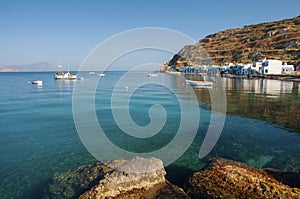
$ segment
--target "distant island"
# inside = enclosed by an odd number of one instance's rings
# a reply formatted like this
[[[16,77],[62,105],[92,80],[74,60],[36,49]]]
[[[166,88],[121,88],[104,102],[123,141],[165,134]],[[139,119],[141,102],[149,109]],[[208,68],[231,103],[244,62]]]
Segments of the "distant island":
[[[55,71],[57,70],[57,66],[52,65],[47,62],[40,62],[36,63],[23,65],[15,65],[3,67],[0,67],[0,72],[36,72],[51,71]]]
[[[5,68],[0,68],[0,72],[20,72],[20,70],[19,69],[15,69],[7,67]]]
[[[54,65],[47,62],[38,62],[36,63],[20,65],[15,65],[0,67],[0,72],[47,72],[52,71],[50,72],[57,71],[58,69],[58,65]],[[74,70],[78,70],[78,68],[74,66],[70,67],[66,68],[68,67],[63,66],[63,70],[68,70],[66,69]]]
[[[190,66],[209,65],[212,63],[215,65],[224,65],[227,63],[251,63],[265,58],[272,59],[282,60],[282,61],[295,66],[295,69],[299,70],[300,66],[300,15],[294,18],[271,22],[245,26],[242,28],[235,28],[222,31],[209,35],[192,45],[184,46],[171,60],[164,63],[161,69],[163,71],[170,67],[177,70],[185,66]]]

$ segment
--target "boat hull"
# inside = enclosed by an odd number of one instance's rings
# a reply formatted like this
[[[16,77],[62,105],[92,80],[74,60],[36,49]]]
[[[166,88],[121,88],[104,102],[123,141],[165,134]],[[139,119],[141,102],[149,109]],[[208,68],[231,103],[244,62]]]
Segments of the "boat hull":
[[[42,80],[34,80],[33,79],[32,84],[42,85]]]
[[[205,81],[200,81],[186,80],[187,83],[193,87],[200,88],[211,88],[213,86],[213,82]]]

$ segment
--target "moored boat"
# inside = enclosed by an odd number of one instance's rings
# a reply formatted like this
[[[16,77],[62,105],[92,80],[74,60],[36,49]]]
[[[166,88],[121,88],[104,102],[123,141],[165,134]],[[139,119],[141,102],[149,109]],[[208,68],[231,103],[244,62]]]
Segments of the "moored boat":
[[[150,77],[157,77],[159,75],[155,73],[148,73],[147,76]]]
[[[205,81],[198,81],[190,80],[186,80],[186,83],[190,84],[192,87],[201,88],[211,88],[213,84],[213,82]]]
[[[99,73],[98,76],[103,77],[106,75],[103,73]]]
[[[33,80],[31,83],[33,84],[42,85],[42,80]]]
[[[77,79],[77,75],[74,75],[69,72],[69,70],[66,72],[61,71],[62,65],[61,66],[60,62],[58,66],[59,70],[58,72],[54,74],[54,78],[57,80],[63,79],[66,80],[75,80]]]
[[[157,73],[153,73],[151,70],[151,69],[150,67],[150,72],[146,75],[149,77],[157,77],[159,75]]]

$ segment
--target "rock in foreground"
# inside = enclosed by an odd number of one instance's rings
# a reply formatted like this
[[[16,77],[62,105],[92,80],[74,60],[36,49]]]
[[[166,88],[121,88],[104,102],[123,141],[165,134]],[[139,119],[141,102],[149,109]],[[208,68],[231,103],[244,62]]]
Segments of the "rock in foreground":
[[[130,160],[119,159],[102,163],[99,162],[86,165],[73,170],[68,171],[64,173],[54,175],[53,179],[48,188],[46,198],[79,198],[84,199],[121,198],[144,198],[148,199],[163,198],[189,198],[187,194],[180,188],[170,183],[165,179],[166,171],[165,171],[161,160],[154,158],[146,158],[136,157]]]
[[[111,172],[107,173],[103,179],[99,181],[99,183],[90,190],[80,196],[80,199],[86,199],[91,198],[95,199],[110,198],[163,198],[167,197],[178,198],[188,198],[188,196],[179,188],[167,182],[165,178],[166,173],[164,169],[162,161],[153,157],[148,159],[139,157],[136,157],[128,161],[125,161],[124,164],[120,165]]]
[[[255,168],[242,163],[232,161],[223,159],[212,159],[206,168],[201,171],[195,173],[189,179],[185,185],[188,195],[194,198],[286,198],[300,198],[300,189],[290,187],[280,182],[268,174],[262,169]]]

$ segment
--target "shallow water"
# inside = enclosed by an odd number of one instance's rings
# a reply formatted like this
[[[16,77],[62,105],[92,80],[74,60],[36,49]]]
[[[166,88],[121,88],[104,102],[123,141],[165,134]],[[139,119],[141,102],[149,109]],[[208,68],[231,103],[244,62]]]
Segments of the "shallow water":
[[[100,77],[86,73],[80,75],[85,76],[83,81],[54,81],[51,73],[0,73],[1,84],[0,89],[0,190],[1,198],[40,198],[49,179],[54,173],[64,171],[95,160],[82,143],[77,132],[72,112],[72,96],[74,84],[88,85],[89,80],[101,80],[95,91],[94,105],[96,117],[105,134],[113,144],[126,151],[137,153],[151,153],[170,143],[174,139],[182,117],[189,117],[189,114],[182,116],[181,111],[191,106],[199,111],[200,119],[196,137],[187,151],[176,161],[168,167],[168,176],[179,185],[182,178],[178,177],[178,170],[184,176],[195,170],[202,168],[209,157],[222,157],[245,162],[251,165],[259,167],[273,167],[286,170],[295,171],[300,170],[300,123],[297,117],[300,111],[299,98],[299,88],[297,83],[269,80],[223,79],[226,89],[228,113],[222,133],[216,145],[206,158],[198,159],[199,150],[210,122],[211,113],[209,92],[205,89],[196,90],[196,94],[199,101],[199,106],[195,107],[190,88],[186,87],[181,77],[160,74],[156,79],[147,78],[146,73],[133,74],[135,78],[127,80],[128,84],[115,85],[124,73],[120,72],[108,72],[105,77]],[[153,136],[146,138],[138,138],[128,135],[117,125],[112,112],[112,108],[123,110],[129,109],[130,115],[135,123],[140,126],[147,126],[151,121],[149,114],[149,108],[154,104],[160,104],[164,107],[167,118],[161,131]],[[134,83],[140,81],[148,82],[134,91],[130,99],[128,106],[124,106],[123,101]],[[111,98],[114,94],[112,90],[117,90],[119,94],[117,105],[112,106]],[[27,82],[38,78],[44,81],[42,86],[33,85]],[[160,119],[165,118],[160,109],[153,109],[153,114]],[[186,136],[192,134],[191,130],[186,129]],[[179,108],[180,101],[184,101],[184,107]],[[194,117],[189,119],[194,122]],[[87,127],[90,121],[86,121]]]

